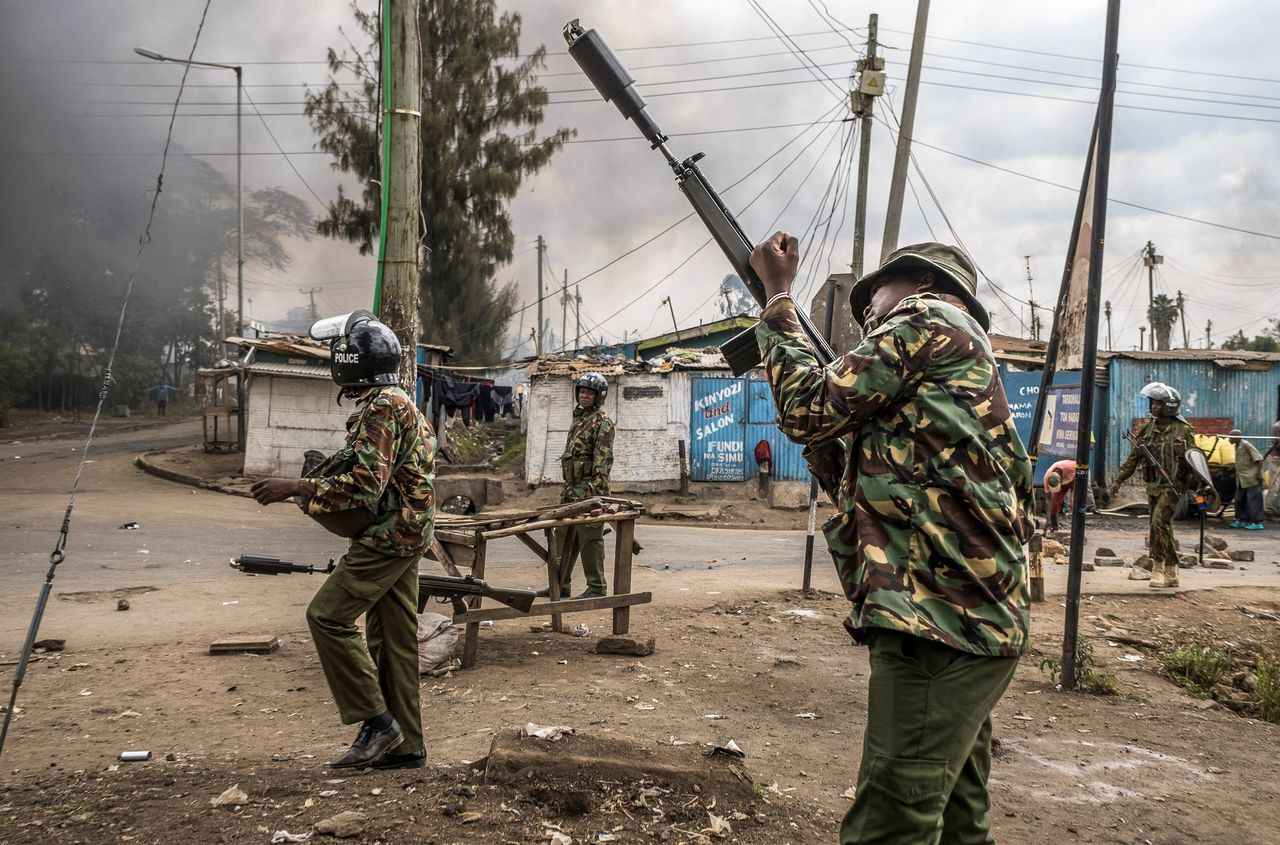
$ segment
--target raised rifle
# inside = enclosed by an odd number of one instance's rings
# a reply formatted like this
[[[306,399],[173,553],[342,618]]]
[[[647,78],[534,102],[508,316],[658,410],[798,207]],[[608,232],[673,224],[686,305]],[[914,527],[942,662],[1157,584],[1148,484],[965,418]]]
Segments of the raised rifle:
[[[444,575],[419,574],[418,613],[423,612],[430,597],[435,597],[442,603],[451,601],[456,615],[467,611],[465,597],[478,596],[490,598],[524,613],[529,613],[536,596],[535,591],[524,589],[496,587],[471,576],[460,577]],[[329,574],[336,568],[332,559],[324,569],[308,565],[299,564],[270,555],[245,554],[231,560],[231,567],[249,575],[314,574]]]
[[[1168,473],[1156,458],[1147,445],[1136,437],[1132,431],[1126,431],[1122,437],[1133,444],[1134,448],[1138,450],[1143,459],[1159,476],[1164,483],[1171,487],[1176,487]]]
[[[668,138],[647,112],[645,100],[634,88],[634,79],[597,30],[584,29],[575,18],[564,26],[564,34],[570,54],[604,99],[614,103],[625,119],[632,120],[654,149],[661,153],[675,174],[676,182],[756,302],[762,307],[767,302],[763,285],[748,261],[754,246],[696,163],[706,155],[700,152],[681,161],[667,146]],[[734,374],[740,376],[762,363],[753,327],[734,336],[719,348]],[[828,343],[803,310],[796,308],[797,319],[819,362],[824,366],[832,362],[835,357]]]

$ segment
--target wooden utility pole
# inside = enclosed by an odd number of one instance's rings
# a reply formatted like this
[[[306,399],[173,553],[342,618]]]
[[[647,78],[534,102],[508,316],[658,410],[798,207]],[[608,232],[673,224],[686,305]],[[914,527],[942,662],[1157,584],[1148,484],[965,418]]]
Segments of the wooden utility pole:
[[[910,151],[929,9],[929,0],[918,0],[914,31],[900,121],[882,244],[881,265],[896,248],[900,229],[904,192],[910,157]]]
[[[663,299],[660,305],[665,304],[668,306],[673,323],[673,327],[678,339],[679,331],[679,327],[675,316],[672,302],[669,296]]]
[[[1212,337],[1212,321],[1208,319],[1206,326],[1206,348],[1211,349],[1213,348]]]
[[[567,307],[568,303],[567,290],[567,267],[563,272],[563,278],[562,291],[560,299],[562,307],[562,323],[561,342],[562,348],[567,347]]]
[[[1176,305],[1179,312],[1183,338],[1183,348],[1189,348],[1189,341],[1186,322],[1185,311],[1185,297],[1181,290],[1177,291]]]
[[[1139,326],[1140,339],[1139,342],[1139,351],[1145,351],[1145,334],[1147,330],[1147,326]]]
[[[853,113],[861,117],[860,128],[860,145],[855,212],[853,250],[851,268],[855,279],[863,275],[865,238],[867,187],[874,98],[883,93],[884,84],[883,59],[876,57],[878,15],[870,14],[867,47],[867,58],[857,62],[859,73],[859,89],[851,94]]]
[[[416,353],[419,331],[419,247],[421,188],[421,156],[420,145],[421,93],[420,48],[417,0],[388,0],[384,3],[382,77],[385,94],[383,128],[385,134],[383,180],[385,217],[381,221],[386,245],[380,259],[381,288],[374,308],[380,320],[395,332],[401,343],[400,385],[411,392],[417,380]]]
[[[536,241],[537,267],[537,327],[535,339],[535,349],[536,355],[541,356],[543,352],[544,319],[543,314],[543,266],[545,262],[544,256],[546,245],[542,236],[538,235]]]
[[[1154,296],[1154,266],[1163,263],[1163,256],[1157,254],[1152,241],[1147,242],[1143,261],[1148,270],[1149,291],[1148,310],[1148,324],[1150,328],[1151,349],[1156,349],[1156,333],[1153,316]]]
[[[1108,343],[1107,348],[1109,351],[1114,348],[1112,338],[1112,325],[1111,320],[1112,310],[1111,303],[1108,299],[1104,304],[1104,311],[1107,323],[1107,337]]]
[[[1029,297],[1028,304],[1030,313],[1029,325],[1032,338],[1038,342],[1041,338],[1041,324],[1037,304],[1034,298],[1033,276],[1030,266],[1030,255],[1024,257],[1026,264],[1026,269],[1029,292]]]
[[[309,296],[309,316],[312,323],[316,322],[319,318],[315,300],[315,293],[322,292],[323,288],[312,288],[305,290],[298,289],[300,293]]]

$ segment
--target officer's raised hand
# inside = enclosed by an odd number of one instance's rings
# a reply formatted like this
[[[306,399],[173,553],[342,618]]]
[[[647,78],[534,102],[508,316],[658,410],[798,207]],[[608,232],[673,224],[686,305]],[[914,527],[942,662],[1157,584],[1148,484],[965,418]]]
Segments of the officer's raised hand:
[[[299,484],[297,479],[276,478],[266,478],[255,482],[251,488],[251,493],[259,504],[264,505],[285,501],[297,495],[299,491]]]
[[[779,230],[754,249],[750,257],[750,265],[755,270],[763,285],[766,298],[770,298],[779,293],[789,292],[797,272],[799,261],[798,238]]]

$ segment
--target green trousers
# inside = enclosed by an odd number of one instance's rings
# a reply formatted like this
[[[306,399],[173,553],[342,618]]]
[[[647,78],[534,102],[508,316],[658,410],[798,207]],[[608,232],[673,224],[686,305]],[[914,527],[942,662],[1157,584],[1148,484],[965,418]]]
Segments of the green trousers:
[[[408,754],[424,748],[419,695],[417,633],[418,555],[398,558],[381,555],[353,543],[311,601],[306,616],[325,677],[344,724],[353,724],[389,711],[403,729],[403,743],[390,752]],[[355,621],[363,613],[366,617],[366,644],[362,640]]]
[[[582,567],[587,585],[591,589],[602,594],[607,594],[607,586],[605,578],[603,524],[596,523],[576,526],[576,534],[561,584],[561,596],[568,595],[571,589],[571,575],[575,563],[581,555]],[[565,526],[554,530],[555,555],[553,559],[559,561],[560,552],[564,546],[571,527]]]
[[[841,845],[983,845],[994,842],[989,833],[987,780],[990,772],[991,711],[1010,682],[1019,659],[977,656],[895,631],[876,629],[870,633],[869,646],[871,671],[867,722],[855,799],[841,825]]]
[[[1160,575],[1176,583],[1179,575],[1177,543],[1174,536],[1173,523],[1181,495],[1171,488],[1164,487],[1154,494],[1149,493],[1150,519],[1148,544],[1153,576]]]

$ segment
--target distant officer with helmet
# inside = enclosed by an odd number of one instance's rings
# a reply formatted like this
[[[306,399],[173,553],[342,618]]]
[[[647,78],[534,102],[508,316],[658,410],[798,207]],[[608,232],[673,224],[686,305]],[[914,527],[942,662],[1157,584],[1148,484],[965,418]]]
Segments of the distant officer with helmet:
[[[1139,442],[1144,444],[1158,462],[1160,469],[1145,461],[1140,450],[1135,448],[1122,465],[1108,492],[1115,499],[1121,485],[1142,465],[1151,514],[1148,545],[1152,564],[1151,587],[1179,587],[1178,555],[1173,529],[1174,516],[1183,493],[1193,485],[1192,470],[1185,458],[1186,451],[1194,446],[1194,429],[1180,414],[1181,396],[1175,388],[1159,382],[1152,382],[1143,387],[1139,394],[1148,399],[1150,419],[1143,423],[1136,435]]]
[[[418,562],[431,538],[434,514],[435,434],[398,381],[401,347],[393,331],[365,310],[320,321],[311,327],[312,338],[331,341],[333,380],[341,387],[339,398],[355,399],[356,409],[347,422],[346,447],[323,466],[341,461],[331,475],[298,479],[268,478],[253,484],[254,499],[264,505],[296,497],[304,512],[318,519],[355,513],[361,524],[347,551],[311,601],[306,616],[325,677],[344,724],[362,723],[356,738],[348,750],[330,765],[334,768],[420,768],[425,761],[418,686],[417,622]],[[367,648],[355,623],[365,614]]]
[[[569,503],[609,494],[609,480],[613,462],[614,422],[608,418],[603,408],[608,389],[607,379],[597,373],[584,373],[575,382],[575,406],[564,452],[561,457],[563,484],[561,502]],[[572,568],[580,555],[587,588],[578,598],[601,597],[607,594],[604,564],[603,524],[577,525],[567,565],[560,587],[560,596],[570,596]],[[555,558],[557,562],[571,531],[570,527],[560,527],[554,531]],[[551,594],[547,587],[537,594],[545,597]]]

